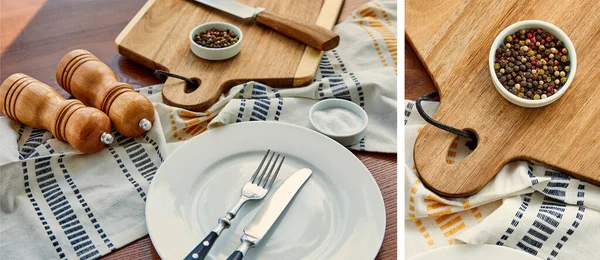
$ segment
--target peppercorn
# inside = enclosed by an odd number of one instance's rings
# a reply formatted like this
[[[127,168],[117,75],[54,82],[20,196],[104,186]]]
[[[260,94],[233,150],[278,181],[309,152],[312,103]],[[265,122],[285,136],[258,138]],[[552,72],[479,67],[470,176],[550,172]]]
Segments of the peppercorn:
[[[506,36],[504,43],[499,46],[495,52],[495,59],[494,68],[496,76],[500,81],[504,88],[513,94],[526,99],[541,99],[549,97],[558,91],[566,82],[568,74],[570,62],[566,54],[567,52],[562,42],[557,39],[553,34],[546,32],[539,28],[533,29],[522,29],[510,35]]]
[[[227,29],[223,30],[215,28],[212,28],[205,31],[199,33],[194,36],[194,42],[202,46],[209,48],[223,48],[228,47],[236,43],[239,39],[235,33],[231,30]]]

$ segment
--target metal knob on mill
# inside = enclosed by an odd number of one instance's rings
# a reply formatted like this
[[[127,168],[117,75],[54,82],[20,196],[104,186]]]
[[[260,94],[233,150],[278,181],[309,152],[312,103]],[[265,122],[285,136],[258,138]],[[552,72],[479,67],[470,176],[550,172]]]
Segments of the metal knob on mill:
[[[56,71],[56,78],[59,85],[77,99],[82,101],[86,105],[95,107],[101,110],[107,114],[116,130],[122,134],[129,137],[136,137],[141,135],[150,130],[154,121],[154,107],[150,100],[142,94],[135,92],[132,86],[126,83],[119,82],[115,74],[109,67],[88,51],[79,49],[67,53],[60,61]]]
[[[55,90],[49,86],[25,74],[18,73],[10,76],[0,85],[0,111],[10,118],[32,127],[49,130],[56,139],[67,142],[80,151],[88,153],[100,151],[106,144],[112,143],[111,126],[110,120],[106,114],[96,108],[86,107],[80,100],[68,100],[64,98]]]

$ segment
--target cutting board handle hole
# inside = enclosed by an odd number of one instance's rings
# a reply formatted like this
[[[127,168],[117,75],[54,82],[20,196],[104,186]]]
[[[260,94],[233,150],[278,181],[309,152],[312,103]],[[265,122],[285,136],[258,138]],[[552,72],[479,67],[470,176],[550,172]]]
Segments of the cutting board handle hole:
[[[201,80],[197,78],[194,77],[189,79],[196,83],[196,85],[191,85],[193,84],[186,83],[186,86],[184,90],[185,93],[188,94],[193,92],[199,88],[201,84]]]
[[[464,130],[469,132],[475,136],[475,140],[471,140],[470,138],[459,136],[452,142],[448,150],[447,156],[447,160],[446,160],[448,164],[453,164],[458,163],[464,159],[476,149],[478,141],[477,139],[477,135],[474,131],[470,130]]]

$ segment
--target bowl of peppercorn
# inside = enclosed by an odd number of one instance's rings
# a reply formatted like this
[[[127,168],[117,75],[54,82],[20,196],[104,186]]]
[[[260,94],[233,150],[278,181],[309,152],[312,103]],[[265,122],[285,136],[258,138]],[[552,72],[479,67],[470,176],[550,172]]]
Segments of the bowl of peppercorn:
[[[519,106],[532,108],[545,106],[554,102],[564,94],[573,80],[576,71],[577,59],[574,45],[567,35],[558,27],[545,21],[535,20],[527,20],[512,24],[502,31],[496,38],[491,48],[489,56],[489,68],[494,85],[501,95],[509,101]]]
[[[223,60],[231,58],[238,54],[241,51],[243,34],[241,30],[236,26],[228,23],[220,22],[210,22],[198,26],[191,31],[189,36],[190,42],[190,49],[198,57],[209,60]]]

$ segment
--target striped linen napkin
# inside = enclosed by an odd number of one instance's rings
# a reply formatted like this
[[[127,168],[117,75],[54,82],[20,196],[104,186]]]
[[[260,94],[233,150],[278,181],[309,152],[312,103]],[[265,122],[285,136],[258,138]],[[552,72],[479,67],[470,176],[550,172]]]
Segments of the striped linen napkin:
[[[319,100],[327,98],[348,99],[362,106],[369,115],[369,123],[365,140],[349,149],[382,152],[396,152],[396,71],[397,67],[396,16],[396,1],[373,1],[360,8],[334,29],[341,37],[340,47],[324,53],[314,83],[304,88],[286,89],[274,89],[259,83],[253,82],[237,86],[221,97],[220,101],[204,112],[199,113],[165,105],[161,100],[160,84],[137,90],[152,100],[156,111],[154,128],[141,137],[129,138],[114,132],[115,142],[102,151],[92,154],[81,154],[69,145],[53,138],[49,132],[25,126],[0,115],[0,259],[94,259],[111,252],[147,234],[144,212],[148,188],[158,168],[171,152],[187,140],[211,128],[243,121],[272,120],[307,126],[308,109]]]
[[[412,156],[415,141],[419,131],[426,123],[420,116],[416,110],[414,101],[405,101],[405,179],[406,209],[405,224],[406,258],[436,248],[456,244],[489,244],[509,247],[524,251],[545,260],[560,259],[598,259],[597,249],[600,245],[600,188],[544,167],[521,161],[508,164],[478,193],[467,198],[449,199],[438,196],[426,188],[417,177]],[[466,139],[460,138],[449,148],[448,159],[451,164],[468,156],[469,149],[464,146]],[[434,114],[439,106],[439,102],[423,102],[424,110],[430,115]]]

